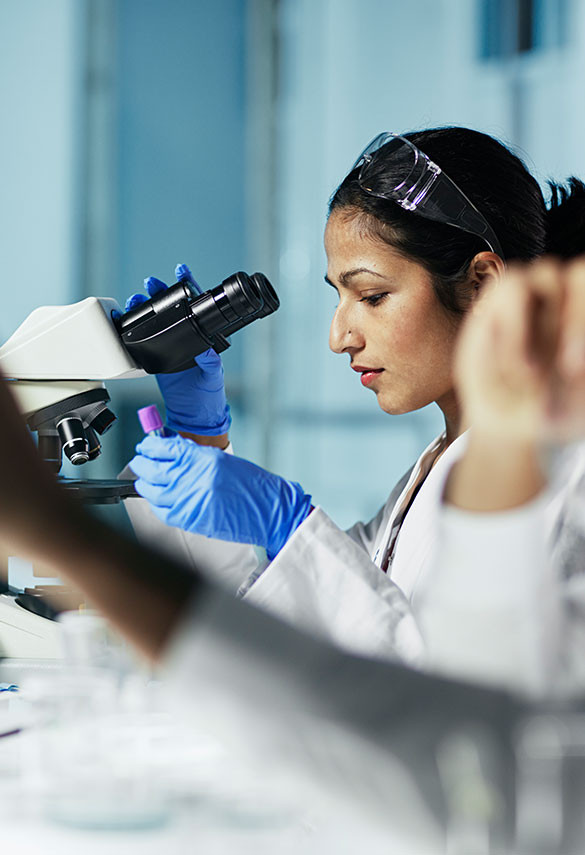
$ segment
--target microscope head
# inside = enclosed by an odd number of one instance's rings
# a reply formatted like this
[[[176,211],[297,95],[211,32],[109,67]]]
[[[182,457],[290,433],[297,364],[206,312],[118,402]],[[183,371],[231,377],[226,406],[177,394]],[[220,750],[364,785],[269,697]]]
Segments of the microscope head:
[[[229,347],[228,336],[254,321],[273,313],[279,307],[279,299],[264,274],[236,272],[210,291],[200,292],[189,280],[181,280],[124,314],[113,299],[91,297],[71,305],[41,307],[33,311],[0,349],[0,369],[12,383],[13,391],[31,430],[38,432],[40,453],[56,471],[60,470],[63,450],[73,464],[78,465],[98,457],[101,447],[98,437],[113,424],[115,417],[107,406],[109,399],[103,380],[139,377],[149,374],[178,372],[192,366],[195,357],[212,347],[218,353]]]
[[[116,418],[107,405],[110,399],[103,380],[146,376],[125,350],[112,318],[112,312],[122,313],[113,299],[91,297],[71,305],[41,307],[33,311],[0,349],[0,369],[11,382],[11,387],[30,429],[38,433],[39,452],[57,473],[61,467],[62,451],[75,466],[94,459],[100,454],[101,446],[98,437],[109,429]]]

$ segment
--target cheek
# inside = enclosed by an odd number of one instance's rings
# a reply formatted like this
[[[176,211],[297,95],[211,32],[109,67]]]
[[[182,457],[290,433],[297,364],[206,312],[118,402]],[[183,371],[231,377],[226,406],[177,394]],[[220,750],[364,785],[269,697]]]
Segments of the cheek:
[[[408,305],[404,306],[394,304],[382,314],[375,319],[375,331],[372,327],[372,338],[382,342],[386,356],[391,359],[406,358],[417,352],[420,341],[425,337],[425,318],[417,312],[413,312]]]
[[[417,365],[424,371],[425,367],[434,370],[438,368],[450,369],[457,329],[434,304],[428,306],[420,305],[414,310],[409,306],[395,306],[393,312],[380,320],[380,330],[383,334],[385,355],[391,360],[404,360],[413,366]]]

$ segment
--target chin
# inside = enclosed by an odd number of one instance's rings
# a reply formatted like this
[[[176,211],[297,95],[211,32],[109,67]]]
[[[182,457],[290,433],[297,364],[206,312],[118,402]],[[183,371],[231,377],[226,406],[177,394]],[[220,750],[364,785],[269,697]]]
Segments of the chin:
[[[401,415],[410,412],[412,408],[402,405],[398,402],[389,400],[381,400],[378,396],[378,404],[381,410],[387,414],[392,415]]]
[[[389,396],[386,398],[383,394],[378,394],[376,399],[381,410],[387,414],[392,415],[402,415],[410,413],[420,409],[427,405],[429,401],[420,402],[410,401],[401,401]]]

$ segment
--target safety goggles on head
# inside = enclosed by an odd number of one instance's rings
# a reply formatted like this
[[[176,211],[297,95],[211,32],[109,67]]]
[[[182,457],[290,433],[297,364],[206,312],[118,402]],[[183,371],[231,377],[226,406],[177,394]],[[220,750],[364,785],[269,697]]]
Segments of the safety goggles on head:
[[[474,205],[452,180],[430,158],[408,139],[390,132],[384,132],[375,137],[358,157],[351,171],[359,168],[358,183],[363,190],[376,197],[394,201],[406,210],[426,218],[451,225],[482,238],[493,252],[504,258],[501,246],[492,228]],[[376,153],[384,148],[384,154],[400,167],[398,171],[403,178],[390,180],[377,166]]]

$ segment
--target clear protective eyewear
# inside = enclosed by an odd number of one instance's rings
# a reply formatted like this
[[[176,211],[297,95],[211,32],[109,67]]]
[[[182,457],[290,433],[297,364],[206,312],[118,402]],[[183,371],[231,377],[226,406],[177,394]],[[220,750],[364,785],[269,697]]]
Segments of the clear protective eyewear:
[[[376,197],[396,202],[404,209],[426,218],[450,225],[482,238],[493,252],[504,258],[502,248],[492,228],[475,206],[451,179],[430,158],[408,139],[390,132],[383,132],[374,138],[362,152],[352,167],[352,172],[359,168],[358,183],[363,190]],[[398,184],[391,180],[376,168],[376,153],[382,149],[398,166],[403,177]]]

